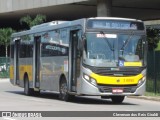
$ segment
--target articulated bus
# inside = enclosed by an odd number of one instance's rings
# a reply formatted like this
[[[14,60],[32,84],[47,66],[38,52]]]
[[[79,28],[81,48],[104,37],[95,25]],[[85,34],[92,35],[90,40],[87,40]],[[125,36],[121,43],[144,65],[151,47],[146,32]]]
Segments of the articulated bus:
[[[101,96],[102,99],[111,99],[113,103],[122,103],[125,97],[128,96],[135,95],[133,96],[141,95],[145,92],[146,76],[146,68],[147,64],[146,59],[147,47],[145,26],[141,20],[123,18],[105,17],[96,17],[94,18],[87,18],[71,21],[55,21],[35,26],[28,30],[12,34],[10,46],[11,50],[10,61],[10,82],[14,85],[24,88],[24,93],[27,95],[34,95],[40,93],[40,91],[51,91],[59,94],[60,99],[67,101],[76,96]]]

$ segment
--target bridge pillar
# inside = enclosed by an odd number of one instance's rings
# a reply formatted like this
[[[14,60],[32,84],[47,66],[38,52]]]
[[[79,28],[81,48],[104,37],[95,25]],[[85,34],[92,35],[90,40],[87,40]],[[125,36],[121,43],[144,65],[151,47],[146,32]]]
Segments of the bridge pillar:
[[[111,15],[112,9],[111,11],[112,7],[112,0],[97,0],[97,17],[108,17],[106,16],[110,17]]]

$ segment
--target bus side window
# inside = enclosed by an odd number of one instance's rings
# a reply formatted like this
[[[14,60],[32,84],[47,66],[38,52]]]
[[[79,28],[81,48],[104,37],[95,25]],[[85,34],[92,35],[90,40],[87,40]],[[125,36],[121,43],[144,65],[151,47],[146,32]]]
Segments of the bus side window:
[[[63,42],[60,42],[64,45],[68,46],[68,42],[69,38],[68,40],[68,34],[67,36],[68,32],[67,29],[62,29],[60,32],[60,40]]]

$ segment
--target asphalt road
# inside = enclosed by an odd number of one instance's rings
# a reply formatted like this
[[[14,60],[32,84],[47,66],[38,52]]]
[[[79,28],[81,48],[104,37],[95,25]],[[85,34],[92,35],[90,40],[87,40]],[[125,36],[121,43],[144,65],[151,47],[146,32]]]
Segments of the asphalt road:
[[[138,99],[132,98],[128,98],[126,97],[123,103],[118,105],[112,104],[111,100],[103,100],[99,98],[101,97],[76,97],[74,101],[70,102],[65,102],[58,99],[58,95],[53,93],[43,92],[42,92],[40,96],[36,97],[32,96],[25,96],[23,92],[23,88],[21,88],[14,86],[10,84],[9,80],[0,80],[0,111],[160,111],[160,102],[145,100]],[[128,120],[128,118],[126,117],[117,118],[113,117],[115,118],[109,118],[109,120],[116,120],[114,119],[123,120]],[[130,120],[139,118],[141,120],[150,120],[151,118],[151,117],[143,118],[145,117],[138,118],[140,117],[133,118],[133,116]],[[11,118],[2,118],[2,120],[24,120],[25,119],[16,118],[15,119]],[[59,117],[55,120],[68,119],[70,120],[70,118],[63,118]],[[93,120],[93,119],[97,120],[97,118],[93,118],[89,117],[86,119]],[[158,120],[159,118],[152,117],[152,118],[152,120]],[[98,118],[98,120],[100,119],[104,119],[104,120],[108,119],[108,117],[104,118],[100,117],[102,118]],[[76,120],[83,119],[85,118],[76,118]],[[29,120],[33,120],[29,118],[28,118],[24,118]],[[34,119],[39,120],[39,117]],[[54,119],[52,118],[44,118],[47,119]],[[74,119],[73,116],[72,119]]]

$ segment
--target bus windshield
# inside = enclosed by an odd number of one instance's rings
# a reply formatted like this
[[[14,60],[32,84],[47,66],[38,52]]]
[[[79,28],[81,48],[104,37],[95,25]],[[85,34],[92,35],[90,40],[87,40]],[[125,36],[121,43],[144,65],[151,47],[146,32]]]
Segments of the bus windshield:
[[[125,34],[110,34],[99,32],[101,33],[87,33],[86,36],[85,47],[84,63],[91,66],[104,67],[121,67],[125,66],[124,62],[125,63],[129,62],[132,63],[136,62],[137,64],[139,61],[139,66],[142,66],[144,57],[144,44],[145,38],[143,35]],[[132,67],[133,63],[132,65],[130,64]]]

